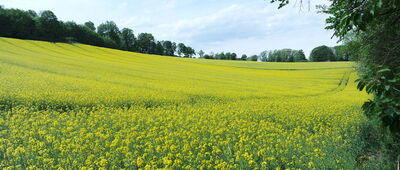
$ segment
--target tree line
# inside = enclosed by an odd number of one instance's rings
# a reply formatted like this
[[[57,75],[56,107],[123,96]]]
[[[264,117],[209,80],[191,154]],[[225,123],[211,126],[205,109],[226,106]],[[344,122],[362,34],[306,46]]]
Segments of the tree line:
[[[196,54],[194,49],[182,43],[177,43],[170,41],[157,41],[153,35],[149,33],[141,33],[136,36],[131,28],[124,28],[120,30],[114,21],[107,21],[101,24],[96,28],[94,23],[90,21],[86,22],[83,24],[78,24],[72,21],[65,22],[58,20],[57,16],[52,11],[48,10],[37,13],[32,10],[7,9],[1,6],[0,7],[0,36],[14,38],[38,40],[54,42],[65,42],[72,43],[76,42],[86,44],[123,50],[144,53],[171,56],[176,56],[176,54],[183,57],[192,57]]]
[[[205,54],[201,49],[198,53],[199,57],[204,59],[227,60],[239,60],[250,61],[273,62],[306,62],[310,61],[314,62],[335,61],[349,61],[353,59],[349,56],[348,47],[344,45],[335,46],[333,47],[329,47],[324,45],[314,48],[311,53],[308,60],[305,55],[303,50],[285,49],[267,51],[263,51],[258,55],[247,56],[245,53],[239,58],[236,53],[227,52],[227,53],[221,52],[223,53],[215,53],[211,52],[210,54]]]

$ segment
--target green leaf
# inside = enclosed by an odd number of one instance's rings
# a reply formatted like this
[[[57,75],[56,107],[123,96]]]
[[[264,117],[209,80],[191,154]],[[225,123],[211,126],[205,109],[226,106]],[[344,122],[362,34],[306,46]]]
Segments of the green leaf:
[[[375,11],[372,9],[371,8],[370,13],[373,17],[375,15]]]
[[[377,72],[380,73],[388,72],[392,71],[388,68],[384,68],[382,69],[381,69]]]
[[[379,0],[376,5],[379,9],[380,8],[383,6],[383,1],[381,0]]]
[[[364,89],[365,85],[365,83],[360,80],[360,81],[357,85],[357,89],[361,91]]]
[[[374,91],[374,86],[372,85],[367,85],[366,88],[367,93],[370,93]]]
[[[368,116],[369,115],[374,114],[373,109],[374,111],[375,105],[376,104],[372,101],[370,100],[366,102],[362,105],[362,108],[365,112]]]

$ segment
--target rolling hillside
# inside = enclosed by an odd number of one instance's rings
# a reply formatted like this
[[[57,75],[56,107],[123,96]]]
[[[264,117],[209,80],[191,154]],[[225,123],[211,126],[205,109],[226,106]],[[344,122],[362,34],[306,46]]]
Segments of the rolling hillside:
[[[359,138],[361,125],[366,120],[359,108],[368,97],[365,93],[357,91],[354,82],[356,75],[353,69],[354,63],[348,62],[324,63],[265,63],[238,61],[220,61],[160,56],[135,53],[79,44],[54,43],[6,38],[0,38],[0,160],[0,168],[59,168],[74,169],[78,167],[97,168],[187,168],[310,168],[335,168],[354,169],[357,165],[357,156],[363,146]]]

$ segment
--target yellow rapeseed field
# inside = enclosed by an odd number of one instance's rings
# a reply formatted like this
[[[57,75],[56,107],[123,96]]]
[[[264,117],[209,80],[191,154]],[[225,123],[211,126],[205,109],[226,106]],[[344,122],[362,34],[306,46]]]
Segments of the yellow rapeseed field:
[[[357,77],[351,62],[322,63],[263,63],[240,61],[221,61],[148,55],[78,44],[54,43],[6,38],[0,38],[0,169],[155,169],[159,168],[172,169],[318,169],[354,169],[357,165],[357,158],[362,146],[360,139],[360,129],[366,119],[361,112],[360,107],[369,96],[356,90],[354,81]]]

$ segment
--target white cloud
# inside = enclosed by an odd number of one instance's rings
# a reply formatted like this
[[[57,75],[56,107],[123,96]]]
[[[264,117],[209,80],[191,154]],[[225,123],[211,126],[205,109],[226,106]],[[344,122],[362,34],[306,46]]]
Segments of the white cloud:
[[[336,45],[336,40],[330,40],[332,32],[324,30],[324,16],[311,11],[299,12],[298,7],[289,7],[279,10],[274,5],[266,6],[255,5],[251,4],[233,4],[207,15],[177,20],[178,21],[157,24],[153,23],[151,27],[153,32],[161,39],[169,39],[187,43],[198,49],[202,49],[209,52],[214,52],[229,51],[239,53],[257,54],[264,50],[269,50],[286,48],[303,49],[308,54],[314,47],[325,44],[328,45]]]

